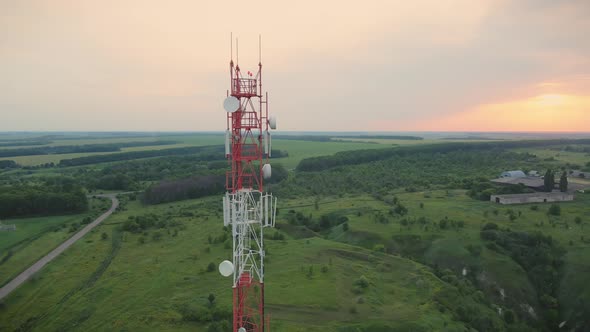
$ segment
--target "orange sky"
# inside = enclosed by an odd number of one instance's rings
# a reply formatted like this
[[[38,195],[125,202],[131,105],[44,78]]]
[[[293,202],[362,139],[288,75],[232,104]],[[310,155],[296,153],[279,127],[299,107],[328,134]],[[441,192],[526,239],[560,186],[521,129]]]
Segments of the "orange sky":
[[[271,111],[279,117],[279,130],[304,131],[583,131],[590,132],[590,37],[590,5],[587,1],[429,0],[406,1],[374,0],[362,2],[301,0],[295,3],[272,0],[245,1],[106,1],[26,0],[0,3],[0,130],[224,130],[224,119],[221,103],[228,85],[229,35],[232,31],[240,39],[240,64],[244,70],[253,70],[257,63],[258,33],[263,34],[264,87],[269,90]]]
[[[439,128],[444,128],[449,131],[498,131],[498,129],[505,131],[588,131],[590,118],[590,96],[576,96],[560,94],[547,94],[532,97],[525,99],[506,102],[480,105],[473,109],[452,114],[435,120],[416,125],[420,130],[435,131]]]

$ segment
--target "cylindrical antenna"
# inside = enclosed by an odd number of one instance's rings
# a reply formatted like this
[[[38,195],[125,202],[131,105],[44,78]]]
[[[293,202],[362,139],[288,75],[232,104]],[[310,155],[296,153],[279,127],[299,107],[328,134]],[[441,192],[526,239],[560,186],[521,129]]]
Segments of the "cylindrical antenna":
[[[239,64],[239,51],[238,42],[238,38],[236,38],[236,64]]]
[[[261,34],[259,34],[259,63],[261,63]]]
[[[233,61],[233,32],[230,32],[230,59],[232,63]]]

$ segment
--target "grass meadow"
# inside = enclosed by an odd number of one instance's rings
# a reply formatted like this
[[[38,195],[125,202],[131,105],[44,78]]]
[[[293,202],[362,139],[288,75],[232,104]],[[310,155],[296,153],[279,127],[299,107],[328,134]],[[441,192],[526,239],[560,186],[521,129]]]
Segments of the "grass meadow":
[[[4,232],[0,232],[0,285],[4,285],[17,275],[74,234],[74,230],[79,228],[85,218],[92,218],[102,213],[108,208],[102,200],[92,199],[90,202],[90,209],[88,213],[72,215],[28,218],[2,220],[4,224],[15,224],[18,231]]]
[[[297,199],[280,202],[278,229],[285,234],[285,240],[271,240],[274,230],[267,231],[266,289],[267,311],[272,318],[271,327],[281,331],[334,331],[343,327],[367,326],[367,322],[404,330],[462,330],[463,326],[449,314],[441,313],[433,299],[447,286],[424,263],[459,269],[469,265],[474,259],[465,248],[469,245],[482,245],[481,262],[497,290],[526,301],[535,301],[535,294],[520,266],[507,257],[486,249],[478,235],[483,223],[492,222],[516,230],[543,230],[569,249],[567,254],[575,258],[575,265],[566,259],[564,293],[572,292],[575,285],[578,293],[587,294],[590,290],[580,272],[589,270],[589,264],[575,256],[588,254],[589,245],[579,239],[590,236],[588,227],[590,195],[580,195],[575,202],[562,204],[562,215],[555,218],[555,228],[549,224],[545,205],[539,205],[536,211],[531,210],[532,205],[506,206],[471,200],[461,191],[433,191],[414,193],[394,193],[410,212],[405,218],[424,218],[437,222],[442,218],[465,221],[463,227],[443,230],[412,225],[402,226],[401,217],[389,216],[389,224],[376,222],[375,213],[388,213],[389,205],[368,196],[332,198]],[[180,308],[206,306],[209,293],[215,294],[215,306],[229,310],[231,303],[231,280],[221,277],[216,270],[208,273],[207,266],[230,258],[231,250],[223,243],[208,240],[223,235],[219,196],[153,206],[143,206],[136,201],[124,203],[124,207],[5,300],[0,310],[0,329],[55,330],[147,330],[182,331],[206,329],[206,325],[184,319]],[[325,234],[298,235],[289,231],[285,217],[291,210],[318,216],[331,213],[339,213],[348,217],[349,230],[345,231],[338,225]],[[178,225],[165,229],[154,229],[138,234],[120,231],[120,226],[132,215],[155,214]],[[398,246],[399,254],[386,254],[374,249],[377,245]],[[370,285],[359,292],[354,283],[363,275]],[[506,213],[509,208],[521,215],[511,222]],[[575,216],[583,216],[584,222],[578,225],[573,222]]]

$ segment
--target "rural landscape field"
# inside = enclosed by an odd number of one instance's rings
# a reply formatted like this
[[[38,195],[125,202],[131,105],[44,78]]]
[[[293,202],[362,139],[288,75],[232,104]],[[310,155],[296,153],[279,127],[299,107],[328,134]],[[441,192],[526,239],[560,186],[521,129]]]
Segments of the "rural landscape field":
[[[590,0],[491,0],[247,1],[23,0],[0,2],[0,332],[190,331],[231,332],[590,332]]]
[[[590,192],[590,180],[574,175],[590,171],[590,140],[586,138],[560,139],[538,135],[467,136],[462,134],[408,136],[316,133],[300,134],[277,134],[273,142],[273,175],[267,188],[279,198],[276,229],[266,229],[266,311],[270,316],[270,328],[276,331],[519,331],[588,330],[590,314]],[[218,274],[216,264],[231,257],[231,236],[224,224],[221,202],[227,166],[222,145],[224,134],[70,133],[1,134],[0,217],[3,226],[15,225],[16,229],[0,232],[0,285],[5,285],[14,277],[107,210],[112,203],[100,194],[116,193],[120,204],[113,214],[15,290],[0,300],[0,331],[75,331],[104,330],[227,331],[231,325],[231,281]],[[559,191],[559,176],[566,173],[575,198],[571,202],[506,205],[490,202],[490,195],[534,192],[523,185],[502,185],[489,181],[510,170],[556,172],[555,191]]]

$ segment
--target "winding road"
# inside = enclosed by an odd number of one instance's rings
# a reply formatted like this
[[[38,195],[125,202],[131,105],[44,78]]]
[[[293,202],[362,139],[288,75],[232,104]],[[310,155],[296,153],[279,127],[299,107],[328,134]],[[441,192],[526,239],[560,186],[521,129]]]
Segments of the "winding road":
[[[0,290],[0,300],[1,300],[26,281],[33,275],[43,268],[47,264],[57,257],[73,244],[111,215],[116,210],[119,205],[119,202],[116,196],[118,194],[102,194],[95,197],[106,197],[111,199],[112,204],[109,210],[107,211],[92,222],[88,224],[81,230],[50,252],[16,277],[3,287]]]

